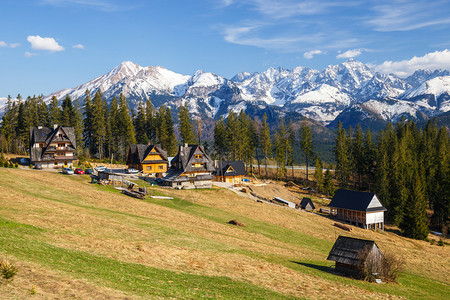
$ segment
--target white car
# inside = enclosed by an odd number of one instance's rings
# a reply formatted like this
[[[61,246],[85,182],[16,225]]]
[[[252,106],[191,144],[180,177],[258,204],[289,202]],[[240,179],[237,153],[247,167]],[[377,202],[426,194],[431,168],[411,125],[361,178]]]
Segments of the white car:
[[[93,168],[98,172],[102,172],[106,170],[106,167],[104,166],[100,166]]]
[[[126,173],[129,174],[135,174],[139,173],[139,170],[132,168],[130,168],[126,170]]]
[[[72,175],[74,174],[74,171],[70,168],[63,168],[63,171],[62,169],[63,174]]]

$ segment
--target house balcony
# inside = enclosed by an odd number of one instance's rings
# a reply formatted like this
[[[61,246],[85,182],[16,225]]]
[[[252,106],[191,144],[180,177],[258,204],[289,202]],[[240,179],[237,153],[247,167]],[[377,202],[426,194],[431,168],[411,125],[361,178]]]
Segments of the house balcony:
[[[79,158],[75,155],[71,156],[54,156],[54,160],[57,161],[67,161],[76,160]]]
[[[46,151],[47,152],[66,151],[72,151],[76,150],[72,147],[61,147],[51,146],[47,148]]]

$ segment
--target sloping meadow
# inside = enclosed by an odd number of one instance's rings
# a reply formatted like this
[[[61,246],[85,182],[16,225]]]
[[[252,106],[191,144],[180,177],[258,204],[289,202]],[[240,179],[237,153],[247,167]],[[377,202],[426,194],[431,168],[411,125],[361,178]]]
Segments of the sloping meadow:
[[[10,283],[0,285],[0,293],[8,298],[23,298],[33,293],[49,298],[63,297],[94,298],[268,298],[386,298],[395,297],[439,299],[450,293],[449,282],[450,267],[448,247],[441,247],[424,242],[407,239],[390,232],[375,232],[355,228],[350,235],[375,240],[382,251],[392,251],[406,259],[406,269],[397,284],[391,283],[380,285],[350,279],[334,274],[330,267],[333,263],[325,260],[337,236],[344,233],[332,225],[333,221],[321,216],[255,202],[223,189],[180,191],[149,187],[151,194],[171,196],[175,199],[151,199],[139,200],[125,196],[113,189],[89,183],[89,176],[64,176],[58,173],[29,170],[0,169],[0,254],[17,265],[20,270]],[[234,218],[246,226],[234,226],[226,223]]]

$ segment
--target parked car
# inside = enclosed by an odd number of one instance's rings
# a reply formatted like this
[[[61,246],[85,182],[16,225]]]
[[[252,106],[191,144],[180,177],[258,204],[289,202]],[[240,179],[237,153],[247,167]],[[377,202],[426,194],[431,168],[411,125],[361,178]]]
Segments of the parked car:
[[[133,168],[130,168],[126,170],[126,173],[129,174],[136,174],[140,172],[138,170]]]
[[[76,168],[74,172],[76,174],[81,174],[79,175],[84,174],[86,173],[80,168]]]
[[[94,174],[94,170],[89,168],[90,169],[87,169],[83,172],[86,174],[90,174],[88,175]]]
[[[20,161],[20,164],[24,165],[28,165],[30,162],[31,161],[27,158],[20,158],[19,163]]]
[[[106,170],[106,167],[104,166],[100,166],[93,168],[98,172],[102,172]]]
[[[74,174],[74,171],[70,168],[63,168],[63,171],[62,169],[63,174],[72,175]]]
[[[42,165],[39,164],[35,164],[34,169],[41,170],[43,169]]]

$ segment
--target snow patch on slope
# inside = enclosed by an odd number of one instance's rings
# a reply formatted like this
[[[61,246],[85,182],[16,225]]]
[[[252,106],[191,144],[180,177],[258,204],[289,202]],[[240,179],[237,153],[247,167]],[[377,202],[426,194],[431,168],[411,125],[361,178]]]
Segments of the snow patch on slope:
[[[418,96],[427,95],[434,95],[436,98],[440,96],[445,93],[450,94],[450,76],[443,76],[441,77],[437,77],[422,83],[420,86],[415,89],[408,91],[404,94],[402,98],[413,98]]]

